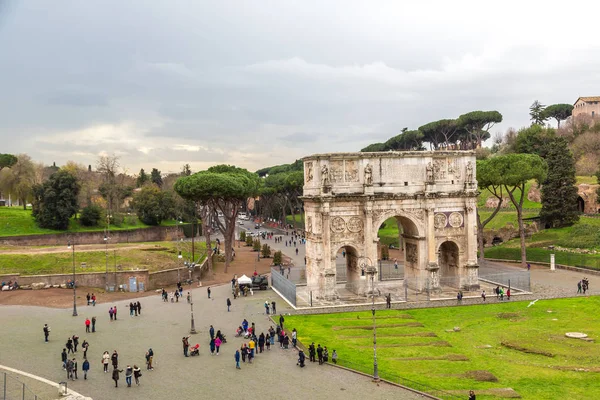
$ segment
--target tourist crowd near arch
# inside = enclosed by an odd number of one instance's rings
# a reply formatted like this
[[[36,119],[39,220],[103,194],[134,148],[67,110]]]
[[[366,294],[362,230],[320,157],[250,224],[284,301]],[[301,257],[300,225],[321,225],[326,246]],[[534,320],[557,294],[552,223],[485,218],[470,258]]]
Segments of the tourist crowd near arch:
[[[477,183],[475,173],[475,154],[468,151],[438,151],[432,152],[338,153],[314,155],[304,158],[304,177],[303,198],[305,211],[306,247],[306,275],[308,289],[318,298],[331,301],[339,297],[336,287],[336,256],[342,247],[346,255],[346,288],[357,294],[365,294],[369,287],[363,273],[366,265],[376,267],[379,258],[378,229],[389,218],[395,217],[400,228],[400,241],[404,257],[404,282],[399,281],[398,285],[407,285],[417,290],[439,290],[444,286],[467,290],[479,289],[478,276],[476,226]]]

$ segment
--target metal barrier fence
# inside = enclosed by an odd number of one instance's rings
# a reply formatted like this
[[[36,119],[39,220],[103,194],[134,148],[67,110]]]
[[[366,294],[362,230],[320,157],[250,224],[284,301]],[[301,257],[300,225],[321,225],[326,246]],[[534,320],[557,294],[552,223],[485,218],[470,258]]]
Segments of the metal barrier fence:
[[[0,392],[2,396],[1,400],[38,400],[38,396],[29,389],[26,384],[22,382],[16,378],[4,372],[2,379],[2,389]]]
[[[272,286],[282,295],[294,306],[296,306],[296,285],[297,284],[286,278],[282,271],[285,271],[285,269],[275,268],[271,268],[271,274]]]
[[[379,378],[387,380],[402,385],[421,392],[428,394],[431,398],[447,400],[463,399],[466,397],[447,392],[443,390],[435,388],[429,385],[403,377],[391,371],[379,368]],[[346,368],[370,375],[373,375],[373,365],[355,363],[344,360],[343,357],[337,359],[337,364]]]
[[[479,279],[501,287],[515,289],[523,291],[531,291],[531,286],[530,275],[529,271],[526,270],[524,271],[506,272],[494,274],[487,274],[479,276]]]

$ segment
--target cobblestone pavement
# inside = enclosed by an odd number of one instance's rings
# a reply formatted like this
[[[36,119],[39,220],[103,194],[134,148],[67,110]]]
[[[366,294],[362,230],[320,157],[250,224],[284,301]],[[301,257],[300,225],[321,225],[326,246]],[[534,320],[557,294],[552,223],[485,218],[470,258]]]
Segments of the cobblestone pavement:
[[[108,315],[109,304],[79,307],[79,317],[72,317],[72,309],[55,309],[36,307],[0,306],[0,340],[1,344],[0,363],[15,368],[35,374],[56,382],[67,380],[61,366],[60,355],[68,336],[75,334],[91,343],[88,353],[91,369],[87,382],[82,379],[81,367],[83,354],[80,348],[76,357],[79,364],[79,379],[69,383],[69,387],[96,400],[111,399],[188,399],[197,398],[238,399],[248,395],[261,398],[273,398],[282,396],[288,399],[362,399],[366,398],[389,399],[417,399],[421,396],[388,384],[375,385],[369,378],[329,366],[308,365],[303,369],[296,367],[296,351],[282,350],[276,346],[269,352],[257,355],[254,364],[242,364],[242,370],[235,370],[234,352],[244,341],[240,338],[235,338],[233,332],[244,318],[255,323],[259,332],[267,329],[270,323],[263,311],[265,299],[277,301],[278,311],[286,311],[285,303],[271,291],[255,292],[254,296],[233,300],[232,312],[227,312],[226,299],[230,295],[229,285],[212,288],[212,299],[207,299],[206,288],[193,288],[195,319],[198,334],[191,337],[190,344],[201,344],[199,357],[183,357],[181,339],[188,332],[190,325],[190,307],[185,301],[173,304],[162,302],[159,295],[141,298],[142,316],[130,317],[125,301],[118,302],[118,320],[110,323]],[[128,388],[123,375],[116,389],[109,374],[103,373],[100,361],[103,352],[117,349],[120,367],[136,364],[142,368],[141,386]],[[208,329],[210,324],[224,331],[228,339],[219,356],[210,356],[208,349]],[[146,372],[144,354],[151,346],[155,353],[155,370]],[[97,316],[97,333],[86,334],[84,326],[85,317]],[[44,322],[51,326],[50,343],[44,343],[42,329]]]

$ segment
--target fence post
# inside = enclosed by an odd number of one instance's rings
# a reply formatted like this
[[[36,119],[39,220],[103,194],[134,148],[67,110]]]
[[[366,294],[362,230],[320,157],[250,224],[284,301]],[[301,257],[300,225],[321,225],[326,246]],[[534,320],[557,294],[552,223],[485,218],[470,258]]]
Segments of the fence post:
[[[311,308],[313,305],[313,303],[312,298],[313,300],[312,293],[312,289],[310,292],[310,304]]]
[[[25,383],[23,383],[22,386],[22,400],[25,400]]]
[[[5,371],[3,381],[4,381],[3,388],[3,400],[6,400],[6,385],[7,375]]]

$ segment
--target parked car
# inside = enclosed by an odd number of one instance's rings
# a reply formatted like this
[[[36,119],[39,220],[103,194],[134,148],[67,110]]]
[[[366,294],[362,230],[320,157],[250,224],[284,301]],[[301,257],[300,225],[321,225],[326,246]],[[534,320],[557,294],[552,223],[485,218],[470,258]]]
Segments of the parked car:
[[[255,229],[260,229],[261,225],[260,227],[260,224],[255,224]]]

